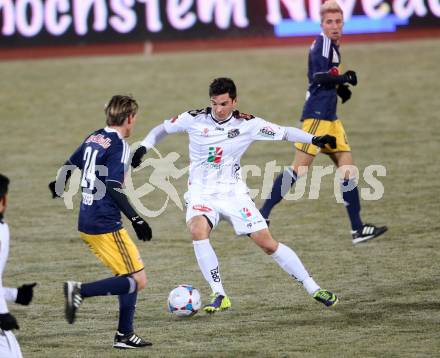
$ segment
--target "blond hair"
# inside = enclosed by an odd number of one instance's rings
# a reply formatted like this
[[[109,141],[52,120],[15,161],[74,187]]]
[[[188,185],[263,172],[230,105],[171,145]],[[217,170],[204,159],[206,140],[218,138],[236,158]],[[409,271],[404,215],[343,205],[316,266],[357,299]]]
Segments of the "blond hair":
[[[114,95],[111,99],[105,108],[106,124],[110,126],[122,126],[125,120],[131,115],[136,115],[138,110],[138,105],[135,99],[131,96],[119,95]]]
[[[339,12],[342,16],[343,14],[342,8],[339,5],[335,0],[330,0],[325,2],[321,5],[320,10],[321,21],[323,21],[324,16],[328,13],[330,13]]]

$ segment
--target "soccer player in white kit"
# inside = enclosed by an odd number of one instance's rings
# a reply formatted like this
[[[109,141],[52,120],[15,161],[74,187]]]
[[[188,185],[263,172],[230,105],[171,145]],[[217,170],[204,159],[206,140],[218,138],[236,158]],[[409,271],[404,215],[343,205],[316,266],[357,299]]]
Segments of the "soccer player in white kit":
[[[12,331],[14,329],[19,329],[17,321],[13,315],[9,313],[7,301],[15,302],[23,305],[27,305],[31,302],[33,295],[33,288],[37,283],[23,285],[18,288],[3,287],[3,272],[8,258],[9,248],[9,230],[8,226],[3,220],[3,215],[6,209],[7,203],[7,195],[9,180],[6,176],[0,174],[0,357],[14,358],[18,358],[22,357],[20,347]]]
[[[241,176],[240,159],[251,143],[258,140],[275,141],[286,140],[291,142],[312,143],[321,147],[328,145],[336,147],[336,138],[328,135],[317,137],[293,127],[283,127],[260,118],[241,113],[235,109],[237,104],[237,91],[234,82],[228,78],[217,78],[210,84],[209,93],[211,106],[205,109],[188,111],[170,119],[152,129],[135,152],[132,159],[132,167],[140,166],[143,155],[167,135],[172,133],[187,132],[189,136],[190,167],[189,172],[188,189],[185,198],[187,208],[186,221],[193,240],[193,245],[199,268],[212,290],[211,303],[204,307],[205,312],[212,313],[230,308],[231,302],[224,289],[221,278],[218,259],[209,239],[210,233],[218,224],[220,220],[224,219],[231,223],[237,235],[248,235],[264,252],[272,257],[282,269],[302,284],[309,295],[327,306],[335,305],[338,301],[336,295],[320,287],[309,274],[294,251],[287,246],[276,241],[271,235],[265,220],[249,196],[248,189]]]

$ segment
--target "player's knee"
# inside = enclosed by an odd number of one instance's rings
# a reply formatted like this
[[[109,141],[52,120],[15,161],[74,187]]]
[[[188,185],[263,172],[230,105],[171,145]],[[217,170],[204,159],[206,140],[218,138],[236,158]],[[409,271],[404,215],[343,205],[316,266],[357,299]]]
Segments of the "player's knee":
[[[147,277],[145,272],[144,270],[142,271],[137,273],[133,275],[134,280],[135,279],[137,287],[137,291],[139,291],[145,288],[147,284]]]
[[[193,240],[201,240],[206,239],[209,235],[209,228],[205,225],[200,222],[200,220],[196,220],[198,221],[193,221],[189,223],[188,227],[191,234]]]
[[[277,245],[275,245],[272,243],[271,243],[266,244],[268,245],[260,246],[263,251],[268,255],[272,255],[276,250],[277,249]]]
[[[274,239],[273,238],[268,230],[263,230],[263,231],[252,234],[251,237],[255,242],[266,254],[271,255],[277,250],[278,246],[278,242]]]

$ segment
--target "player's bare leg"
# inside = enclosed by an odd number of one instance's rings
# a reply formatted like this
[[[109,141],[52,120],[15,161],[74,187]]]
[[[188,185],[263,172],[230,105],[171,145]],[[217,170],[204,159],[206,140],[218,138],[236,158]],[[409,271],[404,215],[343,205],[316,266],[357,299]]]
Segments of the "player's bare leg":
[[[294,171],[296,172],[298,177],[302,176],[307,174],[309,168],[312,164],[315,157],[315,156],[312,155],[301,151],[300,150],[296,150],[294,161],[293,161],[291,166]]]
[[[337,152],[330,155],[331,158],[337,167],[344,172],[341,173],[341,190],[351,224],[352,232],[351,230],[353,244],[355,244],[373,239],[381,235],[387,231],[387,226],[378,227],[372,224],[363,223],[361,219],[360,212],[361,208],[360,203],[359,194],[357,186],[357,171],[354,167],[353,157],[351,152]]]
[[[192,218],[187,224],[192,237],[195,255],[200,269],[205,279],[212,289],[211,300],[212,302],[204,307],[204,311],[208,313],[212,313],[230,308],[231,304],[229,299],[225,293],[221,279],[219,264],[217,256],[209,241],[209,237],[211,230],[208,219],[204,215],[199,215]]]
[[[338,302],[338,298],[332,293],[319,287],[307,271],[299,258],[294,251],[287,246],[281,243],[279,243],[273,238],[268,229],[264,229],[250,234],[251,239],[267,254],[273,258],[283,270],[302,284],[308,293],[310,295],[318,301],[328,306],[334,305]]]
[[[144,269],[140,271],[132,274],[131,273],[131,277],[136,281],[137,289],[137,291],[139,291],[145,288],[147,284],[147,276],[145,271]]]

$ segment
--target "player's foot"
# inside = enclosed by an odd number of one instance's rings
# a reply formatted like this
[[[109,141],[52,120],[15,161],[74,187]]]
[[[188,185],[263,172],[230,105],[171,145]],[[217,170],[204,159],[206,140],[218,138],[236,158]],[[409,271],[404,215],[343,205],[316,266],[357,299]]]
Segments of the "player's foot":
[[[354,245],[364,241],[370,240],[375,238],[381,235],[387,231],[388,230],[387,226],[377,227],[375,225],[365,223],[362,228],[356,231],[351,231],[352,237],[352,241]]]
[[[65,308],[65,316],[68,323],[73,324],[75,320],[76,316],[76,312],[82,302],[82,297],[80,293],[81,283],[73,281],[68,281],[64,283]]]
[[[152,343],[144,340],[144,339],[140,337],[133,332],[125,335],[117,331],[115,335],[114,340],[113,347],[119,349],[132,349],[145,347],[150,346],[152,346]]]
[[[231,302],[228,296],[214,293],[212,294],[211,295],[211,303],[205,306],[204,306],[203,310],[207,313],[216,313],[214,312],[225,310],[231,307]]]
[[[338,299],[336,295],[329,291],[325,289],[320,289],[314,293],[313,298],[319,302],[320,302],[327,306],[333,306],[337,304],[339,300]]]

